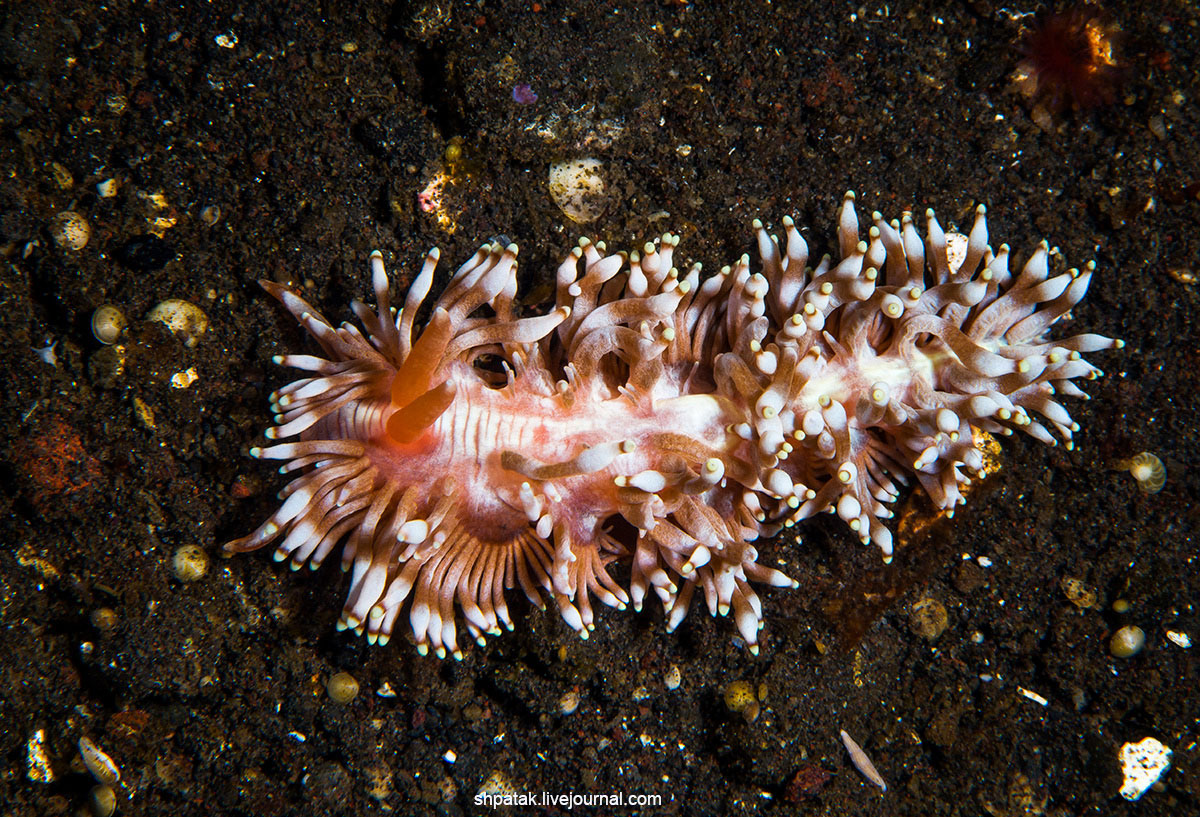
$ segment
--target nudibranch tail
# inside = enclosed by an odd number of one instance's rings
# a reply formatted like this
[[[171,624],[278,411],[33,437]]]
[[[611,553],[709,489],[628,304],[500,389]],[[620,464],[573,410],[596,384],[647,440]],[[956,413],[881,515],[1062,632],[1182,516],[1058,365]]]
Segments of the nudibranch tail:
[[[952,514],[973,474],[983,468],[982,435],[1023,431],[1044,442],[1071,441],[1079,428],[1058,400],[1086,395],[1072,381],[1102,374],[1081,355],[1122,345],[1097,334],[1050,340],[1049,329],[1082,299],[1096,271],[1093,264],[1051,275],[1049,246],[1040,243],[1014,277],[1008,248],[989,246],[985,207],[978,207],[969,235],[944,232],[932,211],[925,212],[923,238],[909,213],[889,222],[873,212],[864,237],[853,192],[846,194],[837,218],[838,261],[826,256],[810,267],[808,244],[790,218],[782,219],[783,240],[755,220],[758,272],[747,255],[705,280],[697,263],[682,273],[674,263],[679,237],[669,234],[626,256],[582,238],[556,271],[555,309],[529,318],[515,315],[517,247],[486,244],[455,273],[419,333],[415,317],[431,290],[439,253],[431,250],[398,311],[392,309],[381,254],[369,259],[377,309],[352,305],[362,327],[332,325],[302,299],[276,283],[262,283],[312,335],[325,354],[276,358],[310,374],[271,395],[276,424],[265,436],[290,441],[251,450],[255,457],[280,460],[292,480],[281,493],[282,506],[252,534],[225,547],[250,551],[276,542],[276,559],[318,567],[338,545],[351,582],[340,625],[385,644],[403,611],[419,651],[461,657],[460,626],[477,642],[513,627],[505,592],[518,588],[538,608],[550,600],[568,625],[585,638],[596,624],[592,600],[620,609],[657,598],[673,631],[699,594],[712,615],[731,616],[742,640],[756,652],[764,613],[754,586],[796,587],[799,583],[759,560],[758,542],[825,510],[889,559],[896,544],[886,523],[903,484],[915,479],[939,509]],[[630,565],[626,585],[609,572],[616,561]]]

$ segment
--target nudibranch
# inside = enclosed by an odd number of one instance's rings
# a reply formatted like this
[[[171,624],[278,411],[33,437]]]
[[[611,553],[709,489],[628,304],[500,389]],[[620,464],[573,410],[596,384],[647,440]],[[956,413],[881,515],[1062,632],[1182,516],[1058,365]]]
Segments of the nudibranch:
[[[797,588],[797,581],[760,562],[758,545],[781,529],[828,510],[890,560],[894,538],[884,523],[903,485],[914,478],[938,508],[951,512],[963,499],[960,489],[984,463],[975,433],[1009,434],[1018,429],[1048,444],[1079,430],[1057,397],[1086,397],[1073,381],[1103,374],[1081,355],[1123,345],[1093,333],[1052,341],[1048,329],[1084,296],[1095,266],[1049,274],[1050,248],[1042,242],[1014,275],[1008,246],[989,247],[984,206],[978,207],[970,235],[946,234],[929,210],[923,239],[909,214],[889,223],[875,212],[864,240],[852,192],[838,213],[836,263],[827,255],[811,268],[808,246],[790,217],[782,220],[782,242],[756,221],[757,272],[748,255],[705,280],[698,263],[681,273],[674,265],[678,237],[668,234],[639,253],[606,254],[604,245],[581,239],[557,270],[555,309],[543,315],[518,316],[515,245],[486,244],[454,275],[421,328],[416,320],[433,284],[439,252],[431,250],[398,310],[392,307],[381,253],[369,257],[377,308],[351,304],[360,323],[335,326],[295,293],[268,280],[261,283],[300,322],[324,353],[277,356],[276,362],[309,373],[271,395],[276,424],[252,457],[284,461],[280,472],[295,475],[280,494],[282,505],[254,533],[225,545],[229,551],[251,551],[277,541],[274,558],[317,568],[338,548],[351,582],[339,626],[387,643],[403,609],[419,652],[461,658],[460,625],[478,642],[513,627],[505,593],[517,587],[539,608],[549,600],[584,639],[594,627],[593,599],[611,607],[640,609],[650,594],[663,603],[668,630],[678,627],[699,591],[712,615],[731,615],[742,638],[755,653],[764,613],[755,585]]]

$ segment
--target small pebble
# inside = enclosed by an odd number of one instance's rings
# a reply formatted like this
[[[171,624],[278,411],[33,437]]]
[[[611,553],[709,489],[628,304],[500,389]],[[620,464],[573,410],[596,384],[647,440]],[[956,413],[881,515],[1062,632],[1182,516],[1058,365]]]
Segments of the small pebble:
[[[948,616],[945,606],[936,599],[928,597],[920,600],[913,605],[910,612],[909,625],[912,632],[917,635],[931,641],[938,639],[948,626]]]
[[[512,97],[515,102],[521,105],[530,105],[537,101],[538,97],[529,84],[521,83],[514,86],[512,90]]]
[[[89,796],[89,805],[95,817],[111,817],[116,809],[116,794],[112,787],[107,785],[99,785],[92,789]]]
[[[207,316],[199,307],[181,299],[169,299],[159,303],[147,314],[146,320],[162,322],[175,335],[183,338],[187,347],[195,347],[210,325]]]
[[[119,183],[114,177],[97,183],[96,186],[97,194],[102,198],[110,198],[115,197],[119,189]]]
[[[87,244],[91,235],[91,227],[87,220],[77,212],[71,211],[64,211],[55,216],[51,223],[51,233],[54,241],[60,248],[72,251],[82,250]]]
[[[587,223],[595,220],[605,211],[607,203],[607,191],[602,172],[602,163],[593,157],[553,163],[550,168],[548,181],[551,198],[566,216],[577,223]]]
[[[1155,137],[1161,140],[1166,138],[1167,132],[1164,118],[1160,115],[1152,115],[1148,121],[1148,128]]]
[[[1068,600],[1074,605],[1082,609],[1094,608],[1097,604],[1097,592],[1081,580],[1073,577],[1065,577],[1060,581],[1060,586]]]
[[[172,388],[183,390],[189,388],[199,380],[199,376],[194,366],[174,374],[170,379],[170,383]]]
[[[682,680],[681,671],[677,665],[671,665],[664,677],[664,684],[668,690],[674,690],[679,688]]]
[[[116,342],[127,325],[127,320],[122,310],[112,304],[103,304],[92,313],[91,326],[93,335],[101,344],[110,345]]]
[[[339,704],[347,704],[357,696],[359,689],[359,683],[353,676],[345,672],[340,672],[331,676],[326,683],[326,690],[331,700]]]
[[[200,211],[200,216],[205,225],[211,227],[220,221],[222,214],[219,206],[213,204],[205,207]]]
[[[572,690],[563,694],[558,701],[558,708],[560,713],[564,715],[570,715],[577,711],[581,700],[578,692]]]
[[[1185,649],[1191,648],[1192,644],[1192,639],[1186,632],[1173,630],[1167,630],[1165,634],[1169,641],[1179,647]]]
[[[206,575],[209,565],[209,558],[207,552],[197,545],[185,545],[176,549],[173,558],[173,570],[178,579],[186,583],[197,581]]]
[[[486,798],[501,798],[517,794],[517,788],[503,772],[495,770],[482,785],[476,793],[476,798],[483,799],[486,803]]]
[[[1135,801],[1154,786],[1171,765],[1172,750],[1153,737],[1148,737],[1137,743],[1126,743],[1121,747],[1119,755],[1123,776],[1123,782],[1119,792],[1125,800]]]
[[[724,702],[729,711],[740,714],[749,722],[756,720],[760,711],[759,703],[755,693],[754,686],[748,681],[739,680],[731,683],[724,689]]]
[[[58,162],[51,162],[51,172],[55,180],[59,187],[65,190],[69,189],[74,186],[74,177],[70,170],[62,164]]]
[[[1130,625],[1118,629],[1113,635],[1110,641],[1110,651],[1113,656],[1124,659],[1130,658],[1136,655],[1143,649],[1145,642],[1145,635],[1143,630],[1136,626]]]
[[[98,630],[105,633],[110,632],[116,627],[118,620],[117,614],[112,608],[106,607],[101,607],[93,611],[90,618],[93,626]]]

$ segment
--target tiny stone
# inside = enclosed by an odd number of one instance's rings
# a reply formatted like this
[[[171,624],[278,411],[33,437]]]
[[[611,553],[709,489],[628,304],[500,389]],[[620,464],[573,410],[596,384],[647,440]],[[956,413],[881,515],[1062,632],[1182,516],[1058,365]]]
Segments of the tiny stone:
[[[1121,628],[1115,632],[1110,641],[1110,652],[1114,657],[1123,658],[1130,658],[1136,655],[1143,649],[1145,642],[1145,633],[1140,627],[1130,625]]]
[[[674,690],[680,687],[682,679],[680,670],[678,666],[673,664],[668,670],[664,677],[664,684],[668,690]]]
[[[219,206],[213,204],[203,208],[200,213],[201,220],[209,227],[214,226],[221,218],[222,214]]]
[[[81,215],[73,211],[65,211],[55,216],[51,223],[51,233],[54,241],[62,249],[73,251],[82,250],[88,243],[91,233],[91,227],[87,220]]]
[[[569,715],[574,713],[578,709],[580,702],[580,696],[578,692],[572,690],[563,694],[560,698],[558,704],[559,712],[564,715]]]
[[[359,689],[359,683],[353,676],[345,672],[339,672],[330,677],[326,685],[326,690],[331,700],[339,704],[347,704],[357,696]]]
[[[757,719],[760,709],[753,685],[749,681],[738,680],[729,684],[724,691],[724,701],[729,711],[741,714],[749,723]]]
[[[74,184],[74,180],[73,175],[65,166],[58,162],[51,163],[51,170],[57,184],[63,189],[70,189]]]
[[[91,615],[91,622],[94,627],[101,632],[109,632],[114,629],[118,621],[117,613],[111,608],[107,607],[101,607],[93,611]]]
[[[1154,115],[1150,117],[1148,124],[1149,129],[1154,136],[1159,139],[1165,139],[1167,134],[1164,120],[1161,115]]]
[[[92,332],[97,341],[106,345],[110,345],[116,342],[127,325],[126,317],[120,308],[110,304],[104,304],[97,308],[93,313],[91,321]]]
[[[931,641],[937,640],[948,626],[948,615],[946,609],[942,603],[936,599],[927,597],[920,600],[914,604],[910,612],[909,625],[912,632],[917,635]]]
[[[115,791],[108,785],[98,785],[91,790],[89,798],[91,810],[95,817],[109,817],[116,811],[116,798]]]
[[[207,553],[197,545],[185,545],[176,549],[173,558],[173,567],[176,577],[181,581],[188,583],[196,581],[202,578],[206,575],[209,565],[209,558]]]
[[[551,198],[567,217],[578,223],[586,223],[596,220],[604,211],[608,203],[608,195],[602,171],[603,164],[598,160],[590,157],[555,163],[551,165],[548,179]]]
[[[1062,589],[1067,599],[1074,605],[1082,609],[1088,609],[1097,606],[1097,592],[1077,578],[1071,577],[1064,577],[1060,583]]]
[[[146,316],[146,320],[162,322],[175,336],[182,337],[186,346],[193,349],[210,326],[207,316],[201,308],[187,301],[179,299],[168,299],[157,304]]]

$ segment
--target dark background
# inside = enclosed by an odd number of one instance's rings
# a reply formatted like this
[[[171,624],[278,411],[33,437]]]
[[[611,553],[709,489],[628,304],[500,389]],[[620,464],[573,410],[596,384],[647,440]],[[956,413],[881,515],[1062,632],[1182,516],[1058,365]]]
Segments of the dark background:
[[[6,4],[0,38],[0,353],[4,362],[0,574],[0,802],[11,815],[77,814],[94,783],[78,761],[77,739],[88,735],[120,766],[119,814],[472,814],[480,786],[503,777],[518,791],[662,794],[664,804],[644,814],[1175,815],[1200,813],[1196,654],[1166,640],[1167,629],[1197,635],[1197,287],[1188,281],[1198,260],[1198,12],[1183,1],[1104,10],[1124,72],[1111,102],[1082,112],[1018,94],[1009,82],[1034,19],[997,2],[849,4],[832,13],[819,3],[442,3]],[[282,478],[244,455],[269,421],[266,394],[289,379],[270,356],[313,348],[255,279],[292,281],[333,320],[347,319],[349,299],[369,296],[366,255],[379,247],[402,287],[434,244],[456,266],[482,241],[503,235],[521,243],[522,292],[540,309],[557,262],[581,234],[631,248],[668,229],[684,236],[678,254],[714,270],[752,248],[749,221],[794,215],[816,252],[831,249],[836,208],[847,188],[857,191],[861,213],[937,209],[944,225],[968,226],[976,203],[987,203],[993,245],[1008,241],[1021,261],[1046,236],[1072,265],[1098,260],[1090,295],[1055,332],[1092,331],[1127,339],[1125,350],[1091,356],[1109,374],[1069,407],[1082,427],[1075,452],[1017,437],[1004,442],[1003,466],[952,520],[935,520],[919,498],[901,500],[902,546],[892,567],[824,517],[761,547],[765,560],[785,558],[802,588],[764,593],[767,626],[759,658],[735,646],[732,624],[695,611],[670,635],[659,612],[601,612],[598,630],[583,644],[555,615],[521,609],[518,629],[455,663],[420,657],[402,637],[383,650],[334,630],[346,581],[333,569],[292,576],[262,553],[221,560],[220,544],[251,529],[272,509]],[[586,229],[568,220],[548,196],[549,163],[588,155],[604,162],[608,210]],[[1136,805],[1118,798],[1120,745],[1150,736],[1173,748],[1175,768]],[[187,299],[208,314],[210,329],[192,349],[143,316],[165,298]],[[90,334],[91,312],[107,302],[128,314],[123,371]],[[1161,456],[1170,474],[1163,492],[1146,496],[1115,463],[1145,449]],[[77,253],[54,244],[52,219],[72,208],[91,223],[91,241]],[[742,679],[767,693],[754,723],[726,710],[723,691]],[[858,740],[890,784],[883,795],[850,767],[838,730]],[[213,557],[207,576],[187,585],[174,577],[172,553],[192,543]],[[934,641],[914,629],[913,604],[931,597],[948,611],[948,628]],[[1128,661],[1111,657],[1107,641],[1125,623],[1145,629],[1146,650]],[[323,684],[343,670],[363,686],[349,705],[333,704]],[[40,730],[53,782],[34,781],[29,747]],[[441,172],[446,178],[440,210],[424,213],[416,197]],[[1078,580],[1096,601],[1082,610],[1063,592],[1063,580]],[[172,389],[171,375],[195,367],[197,383]],[[56,367],[30,351],[56,341]],[[538,99],[521,104],[512,90],[526,83]],[[581,699],[573,715],[559,711],[569,692]],[[118,193],[103,199],[95,185],[111,178]],[[674,665],[682,685],[663,685]]]

